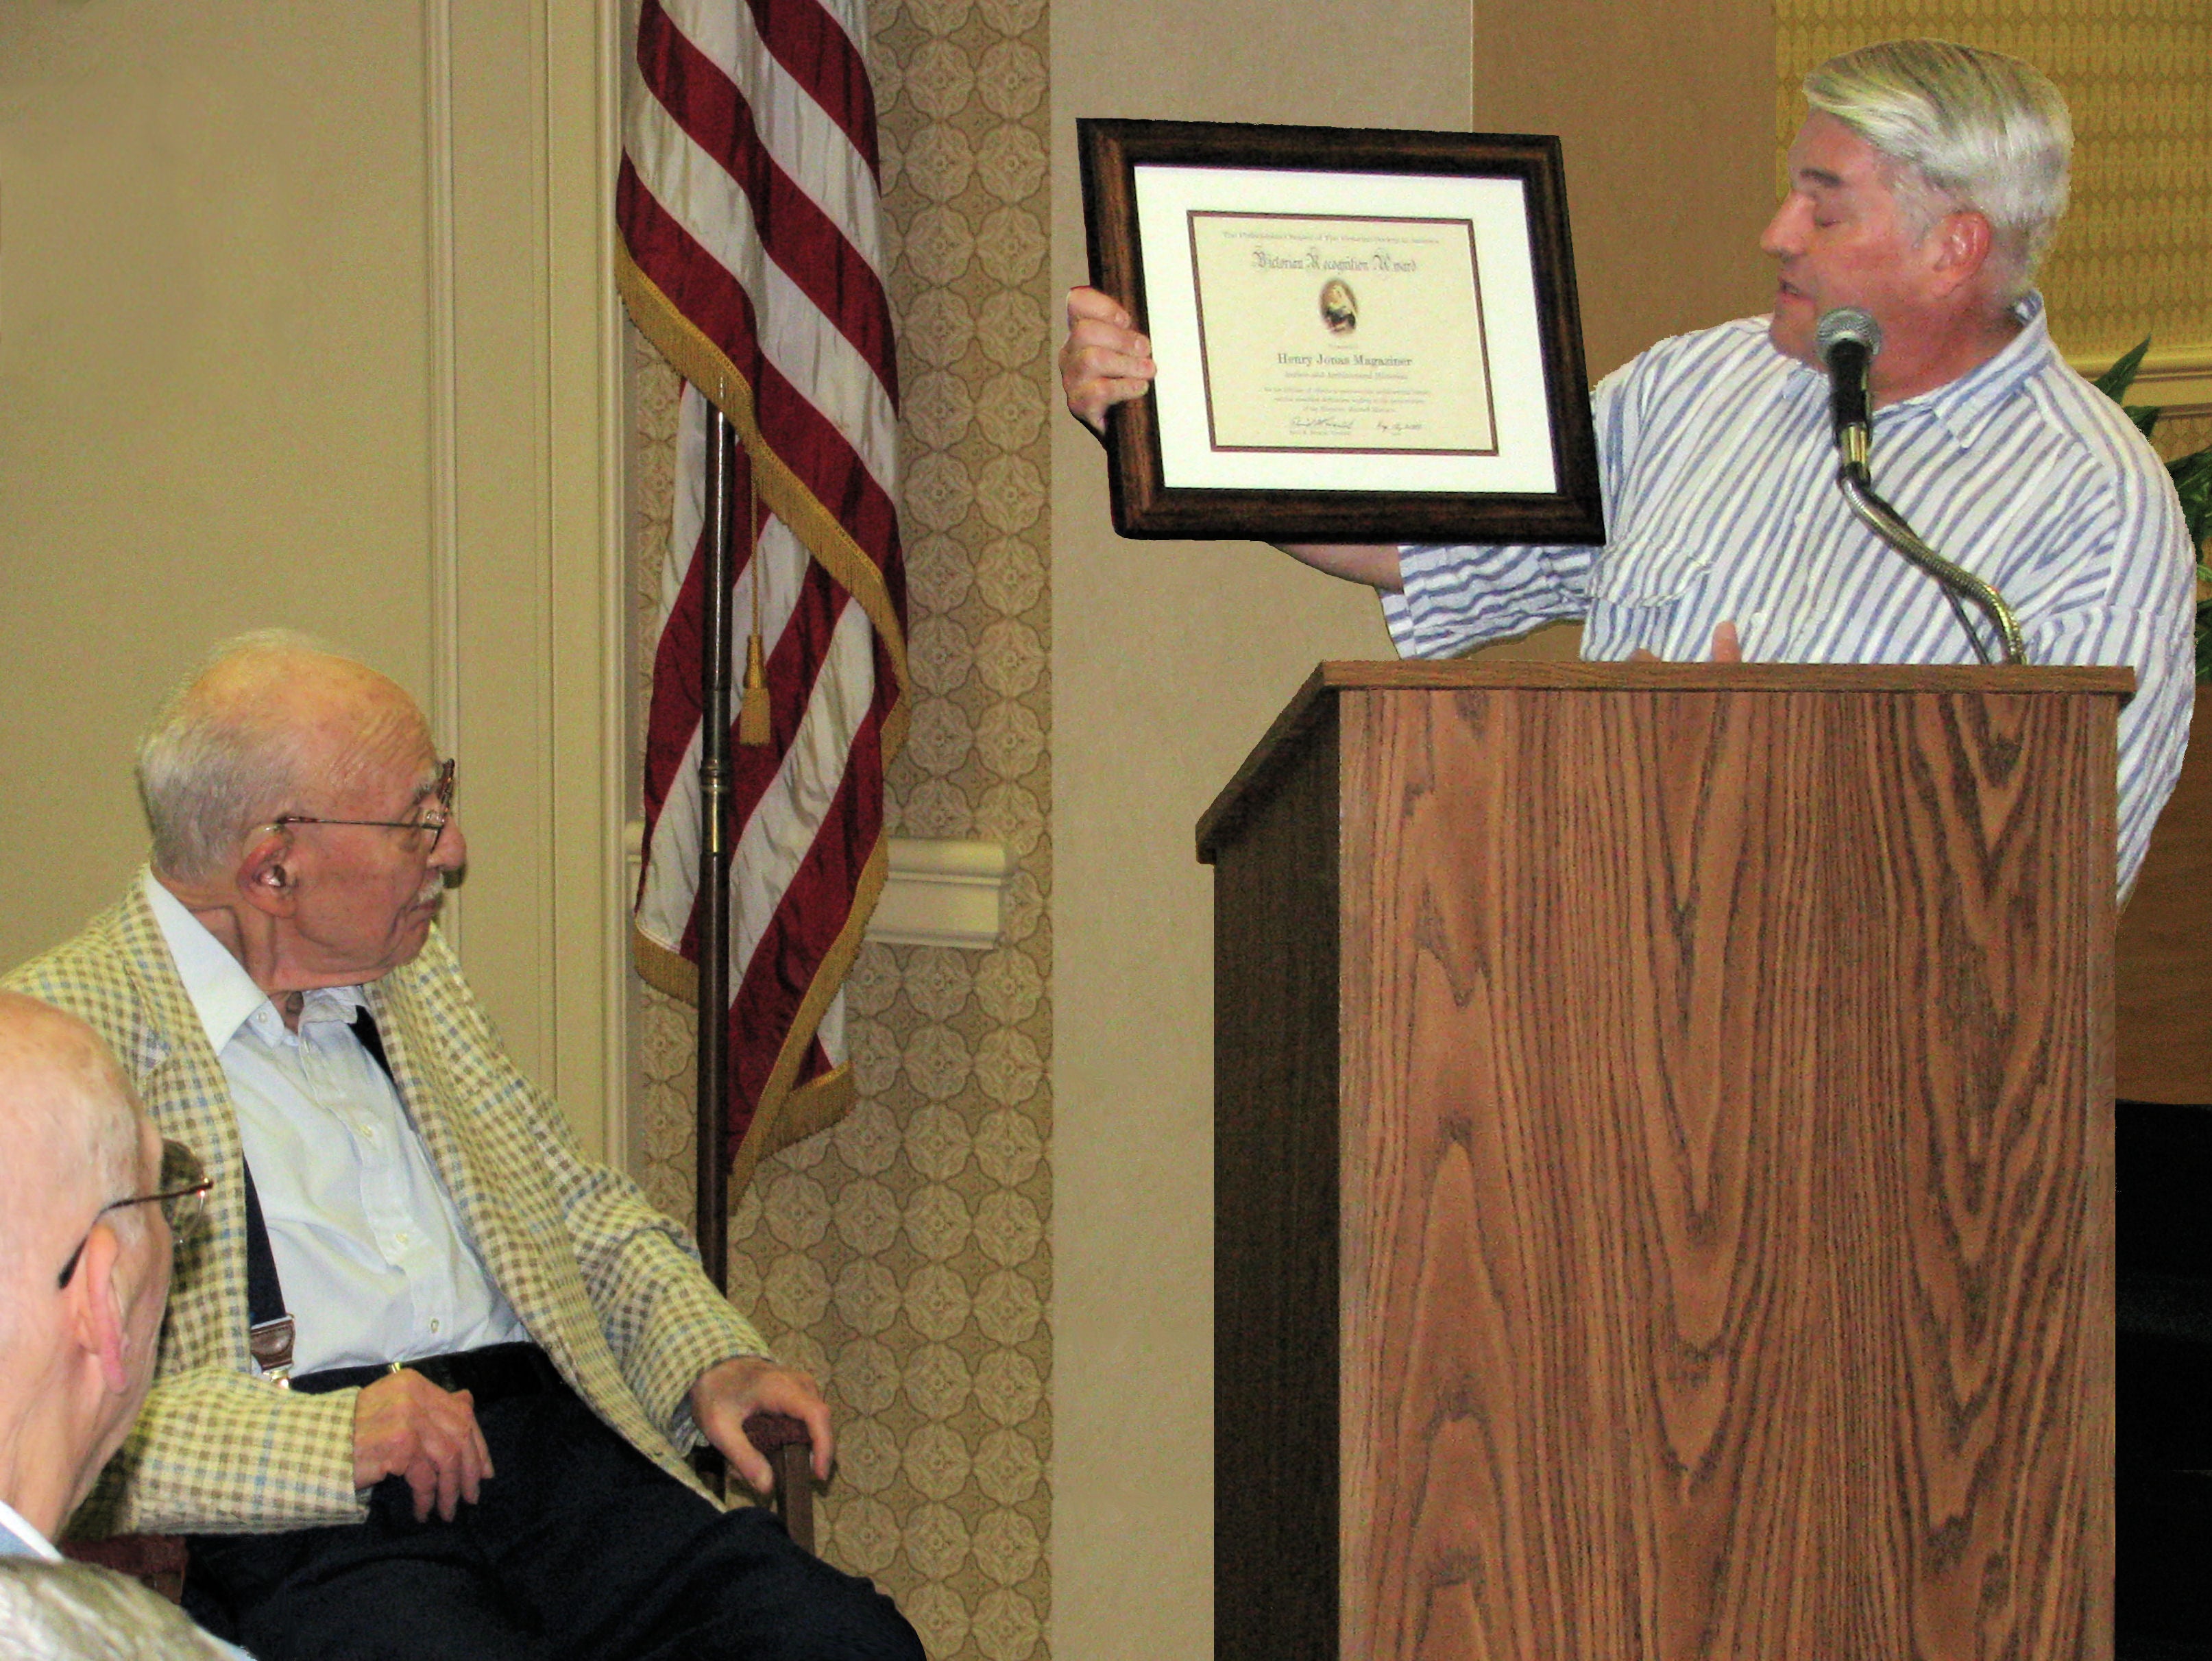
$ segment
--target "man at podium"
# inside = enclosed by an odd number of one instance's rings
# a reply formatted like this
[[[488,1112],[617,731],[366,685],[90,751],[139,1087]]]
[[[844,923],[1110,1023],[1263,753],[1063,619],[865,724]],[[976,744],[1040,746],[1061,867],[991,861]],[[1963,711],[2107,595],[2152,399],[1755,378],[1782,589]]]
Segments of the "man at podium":
[[[2052,344],[2033,274],[2065,209],[2073,131],[2063,97],[2033,66],[1993,52],[1927,40],[1874,45],[1830,60],[1805,80],[1809,113],[1790,152],[1790,186],[1760,241],[1779,268],[1772,313],[1662,341],[1602,380],[1592,396],[1609,541],[1603,546],[1283,545],[1309,565],[1377,588],[1395,645],[1407,656],[1444,657],[1559,619],[1583,618],[1584,656],[1816,662],[1974,662],[1978,651],[1942,587],[1860,526],[1838,493],[1817,321],[1833,307],[1860,307],[1881,331],[1869,377],[1881,487],[1925,540],[2010,600],[2032,664],[2130,666],[2139,687],[2119,719],[2118,882],[2125,894],[2180,767],[2192,702],[2193,561],[2172,485],[2153,451],[2115,405],[2066,366]],[[1109,296],[1074,289],[1060,365],[1070,411],[1101,433],[1109,406],[1146,392],[1156,372],[1147,342]]]

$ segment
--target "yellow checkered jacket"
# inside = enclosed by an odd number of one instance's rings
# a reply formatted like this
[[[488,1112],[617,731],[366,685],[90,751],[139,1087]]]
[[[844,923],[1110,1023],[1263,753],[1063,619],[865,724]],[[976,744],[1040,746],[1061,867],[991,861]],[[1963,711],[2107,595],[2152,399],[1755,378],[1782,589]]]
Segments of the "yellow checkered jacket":
[[[419,957],[366,988],[397,1087],[495,1282],[565,1378],[602,1420],[674,1477],[697,1487],[679,1451],[696,1443],[688,1390],[706,1368],[729,1356],[767,1353],[757,1334],[706,1280],[686,1232],[653,1208],[630,1180],[580,1157],[558,1108],[514,1068],[435,930]],[[71,1533],[258,1531],[353,1522],[365,1513],[352,1482],[354,1390],[296,1396],[254,1376],[247,1344],[246,1239],[240,1141],[227,1080],[209,1043],[139,884],[70,943],[12,970],[1,983],[72,1012],[103,1034],[165,1135],[191,1146],[214,1178],[206,1222],[179,1255],[154,1384],[137,1426],[72,1523]]]

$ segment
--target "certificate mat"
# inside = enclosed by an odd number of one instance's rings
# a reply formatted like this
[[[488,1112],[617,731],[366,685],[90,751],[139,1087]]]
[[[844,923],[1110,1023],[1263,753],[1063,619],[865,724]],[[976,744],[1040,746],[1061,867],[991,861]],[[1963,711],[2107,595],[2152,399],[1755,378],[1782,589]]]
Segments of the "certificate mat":
[[[1557,139],[1551,137],[1081,119],[1078,131],[1092,285],[1122,304],[1151,342],[1158,374],[1144,395],[1109,409],[1105,433],[1114,523],[1122,535],[1144,538],[1253,537],[1279,542],[1601,543],[1605,531]]]
[[[1474,226],[1467,220],[1193,212],[1188,215],[1210,446],[1214,450],[1336,451],[1373,454],[1495,454],[1496,447]]]
[[[1557,489],[1522,181],[1516,179],[1300,172],[1139,164],[1134,170],[1139,234],[1146,252],[1164,482],[1170,487],[1550,493]],[[1332,331],[1322,313],[1322,292],[1333,279],[1353,296],[1357,322],[1348,334]],[[1261,262],[1304,259],[1304,271]],[[1264,237],[1271,216],[1286,234]]]

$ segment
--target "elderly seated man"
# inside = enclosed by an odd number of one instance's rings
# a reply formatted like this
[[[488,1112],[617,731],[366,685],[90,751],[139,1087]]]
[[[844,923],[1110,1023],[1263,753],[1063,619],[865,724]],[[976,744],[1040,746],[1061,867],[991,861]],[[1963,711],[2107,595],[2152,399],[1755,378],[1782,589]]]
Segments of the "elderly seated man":
[[[196,1634],[172,1607],[134,1583],[96,1568],[61,1565],[51,1539],[124,1439],[151,1383],[174,1239],[198,1211],[207,1184],[191,1151],[158,1138],[108,1050],[82,1022],[28,998],[0,992],[0,1654],[77,1654],[90,1634],[123,1655],[236,1656],[235,1651]]]
[[[187,1607],[264,1658],[763,1658],[921,1660],[921,1646],[887,1597],[797,1549],[763,1509],[722,1510],[694,1480],[683,1453],[702,1435],[757,1489],[772,1479],[741,1426],[762,1409],[805,1420],[822,1477],[832,1452],[828,1410],[811,1378],[781,1366],[704,1276],[687,1238],[626,1180],[577,1156],[556,1107],[512,1066],[434,927],[444,887],[468,852],[453,804],[453,775],[408,695],[374,670],[293,636],[259,635],[227,644],[170,701],[142,744],[137,776],[154,838],[150,868],[81,936],[15,972],[10,985],[82,1015],[122,1056],[163,1131],[198,1148],[213,1176],[207,1231],[182,1263],[146,1409],[85,1510],[91,1529],[186,1531],[192,1546]],[[268,1336],[292,1323],[289,1388]]]

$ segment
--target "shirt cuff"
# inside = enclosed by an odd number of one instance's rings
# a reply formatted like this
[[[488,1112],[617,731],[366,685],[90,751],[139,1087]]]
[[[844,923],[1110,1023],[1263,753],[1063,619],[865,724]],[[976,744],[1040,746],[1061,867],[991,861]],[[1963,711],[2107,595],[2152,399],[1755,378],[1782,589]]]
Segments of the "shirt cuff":
[[[726,1360],[752,1358],[774,1364],[774,1358],[763,1351],[732,1350],[701,1367],[678,1399],[667,1421],[672,1441],[680,1452],[687,1452],[705,1442],[703,1433],[699,1429],[692,1407],[691,1392],[700,1377]]]
[[[1458,548],[1435,545],[1407,545],[1398,550],[1402,593],[1383,593],[1383,616],[1395,645],[1402,658],[1439,659],[1455,655],[1474,642],[1462,618],[1443,616],[1435,603],[1438,591],[1456,571]]]
[[[1403,592],[1377,590],[1382,618],[1394,646],[1402,658],[1419,655],[1412,604]]]

